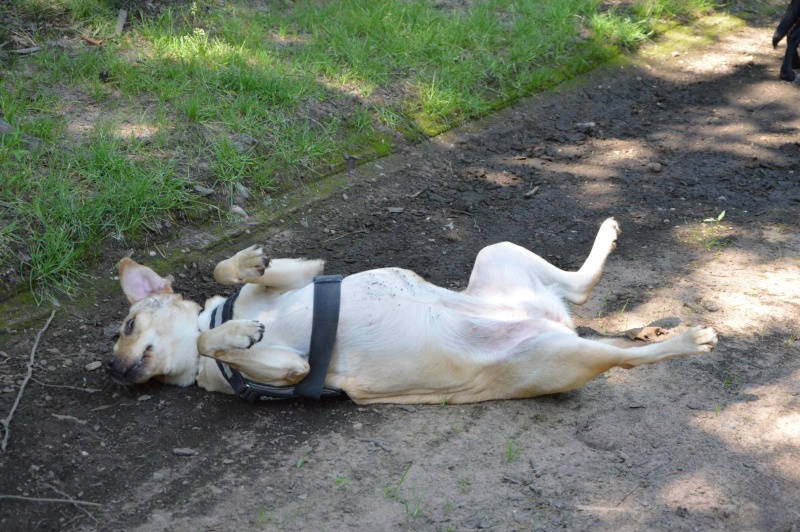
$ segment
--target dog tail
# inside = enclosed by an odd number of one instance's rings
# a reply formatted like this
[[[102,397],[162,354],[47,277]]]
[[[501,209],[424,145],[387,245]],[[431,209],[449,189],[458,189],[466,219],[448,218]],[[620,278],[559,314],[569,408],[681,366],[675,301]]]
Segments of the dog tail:
[[[778,44],[797,24],[800,17],[800,0],[792,0],[790,4],[787,8],[773,35],[772,40],[773,47],[776,48]]]

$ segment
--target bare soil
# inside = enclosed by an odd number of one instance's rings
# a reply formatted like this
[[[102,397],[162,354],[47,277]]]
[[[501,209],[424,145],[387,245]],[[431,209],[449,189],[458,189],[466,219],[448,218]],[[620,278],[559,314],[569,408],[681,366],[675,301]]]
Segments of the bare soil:
[[[12,420],[7,452],[0,454],[0,495],[94,502],[98,506],[0,498],[0,530],[232,530],[243,529],[338,530],[555,530],[797,530],[800,526],[800,182],[798,175],[800,103],[797,86],[777,80],[782,51],[770,48],[771,23],[734,31],[705,50],[655,47],[634,64],[594,72],[582,83],[522,102],[492,117],[417,146],[399,144],[398,155],[362,165],[331,181],[342,188],[277,216],[271,224],[242,223],[236,236],[220,241],[203,228],[158,247],[174,266],[175,287],[197,301],[225,291],[210,278],[214,262],[253,242],[265,242],[273,256],[323,257],[331,274],[391,265],[412,268],[435,283],[456,289],[465,285],[474,255],[485,245],[506,239],[527,246],[563,269],[580,266],[602,219],[615,215],[624,232],[590,303],[573,309],[579,326],[609,334],[657,321],[675,334],[696,323],[716,327],[721,341],[714,353],[632,370],[614,369],[579,390],[546,398],[461,405],[359,407],[347,399],[318,402],[266,401],[252,406],[228,396],[153,384],[126,390],[86,364],[106,358],[127,305],[113,282],[113,259],[104,265],[96,298],[88,305],[62,306],[37,348],[33,377]],[[0,333],[0,413],[5,416],[18,392],[40,321]],[[152,264],[148,250],[136,249],[135,258]],[[702,223],[725,210],[721,223]]]

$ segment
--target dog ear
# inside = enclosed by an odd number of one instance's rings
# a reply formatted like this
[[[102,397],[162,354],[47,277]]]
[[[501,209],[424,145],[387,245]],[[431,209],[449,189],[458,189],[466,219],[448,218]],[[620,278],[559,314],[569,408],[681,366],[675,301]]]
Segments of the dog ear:
[[[122,289],[130,304],[134,304],[154,293],[159,292],[165,292],[172,293],[171,282],[161,277],[149,267],[140,265],[133,260],[126,257],[121,260],[119,264],[119,270],[120,282]]]

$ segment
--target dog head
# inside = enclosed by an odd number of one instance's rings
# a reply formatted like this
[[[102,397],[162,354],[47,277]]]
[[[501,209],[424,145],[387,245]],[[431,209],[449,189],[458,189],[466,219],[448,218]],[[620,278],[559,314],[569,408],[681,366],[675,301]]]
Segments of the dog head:
[[[132,306],[121,326],[119,339],[114,346],[112,356],[105,364],[106,371],[117,381],[123,384],[141,383],[153,378],[172,384],[187,386],[194,382],[198,365],[197,339],[199,335],[198,324],[199,305],[173,292],[170,281],[161,277],[148,267],[140,265],[128,258],[123,258],[119,266],[120,283],[123,291]]]

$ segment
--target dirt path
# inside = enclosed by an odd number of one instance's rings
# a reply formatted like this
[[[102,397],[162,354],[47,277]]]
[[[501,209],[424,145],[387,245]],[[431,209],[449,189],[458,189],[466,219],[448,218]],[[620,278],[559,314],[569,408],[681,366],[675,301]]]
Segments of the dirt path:
[[[273,256],[322,256],[329,272],[348,273],[385,264],[409,267],[444,287],[463,287],[476,252],[489,243],[507,239],[531,248],[563,268],[576,268],[584,258],[601,220],[616,215],[624,231],[591,302],[574,310],[578,325],[610,333],[660,320],[677,332],[697,323],[715,326],[722,337],[714,354],[628,371],[614,369],[578,391],[546,398],[461,406],[359,407],[347,400],[323,402],[273,402],[252,406],[198,390],[150,385],[127,391],[85,365],[106,358],[114,339],[106,335],[127,312],[119,291],[102,295],[90,309],[63,309],[41,342],[33,375],[12,424],[8,451],[0,456],[0,494],[37,498],[70,498],[99,503],[100,507],[0,499],[0,530],[232,530],[236,529],[359,530],[559,529],[582,530],[793,530],[800,527],[800,186],[798,175],[799,88],[777,81],[780,55],[769,46],[770,27],[739,30],[704,51],[655,49],[636,66],[596,72],[585,86],[526,101],[488,121],[448,134],[422,147],[405,147],[398,156],[352,170],[346,190],[290,214],[271,227],[248,226],[250,233],[207,249],[209,237],[199,234],[161,250],[182,259],[174,287],[199,301],[221,290],[210,280],[213,263],[250,242],[266,242]],[[2,332],[0,362],[0,412],[6,413],[14,400],[37,329]],[[720,227],[700,222],[726,211]],[[192,449],[191,456],[176,455],[174,449]]]

